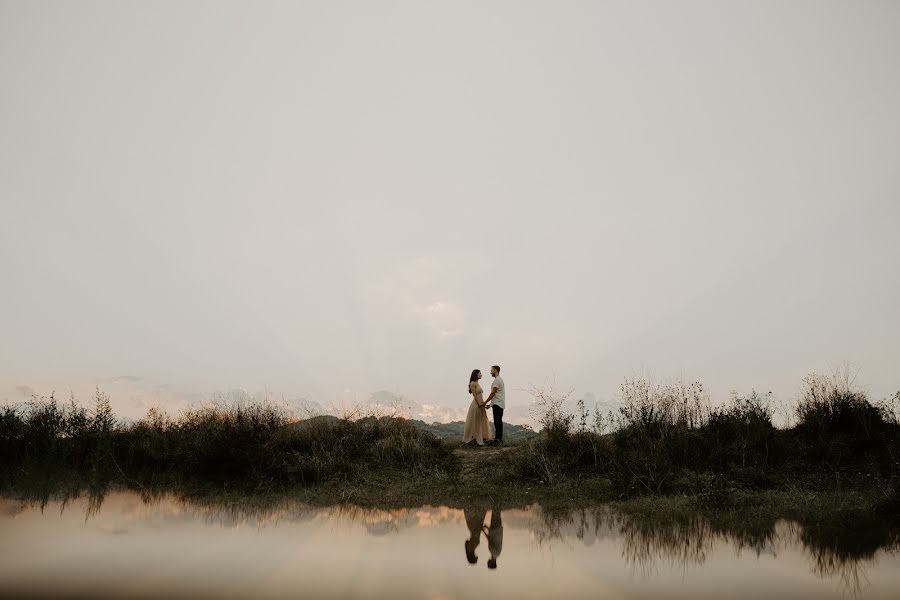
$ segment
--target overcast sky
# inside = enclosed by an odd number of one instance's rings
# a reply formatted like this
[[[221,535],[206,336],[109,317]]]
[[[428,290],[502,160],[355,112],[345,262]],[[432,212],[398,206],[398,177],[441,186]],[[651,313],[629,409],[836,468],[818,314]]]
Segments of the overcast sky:
[[[143,412],[147,399],[172,404],[236,387],[335,405],[385,390],[464,416],[468,371],[501,363],[515,416],[530,398],[518,388],[555,376],[558,387],[613,400],[624,375],[636,371],[702,380],[716,401],[754,387],[789,401],[804,375],[849,360],[876,399],[900,389],[900,1],[622,2],[12,2],[0,2],[0,400],[19,401],[25,394],[105,386],[121,412]]]

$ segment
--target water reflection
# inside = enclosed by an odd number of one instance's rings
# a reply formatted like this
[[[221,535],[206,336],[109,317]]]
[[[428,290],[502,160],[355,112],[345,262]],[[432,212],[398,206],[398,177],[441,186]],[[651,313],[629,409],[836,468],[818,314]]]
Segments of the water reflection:
[[[490,556],[487,565],[489,569],[497,569],[497,560],[502,550],[503,536],[502,516],[499,506],[494,506],[491,513],[490,525],[486,530],[488,545]]]
[[[495,505],[491,510],[489,525],[484,525],[488,510],[485,506],[471,506],[464,509],[464,516],[469,535],[464,544],[467,562],[473,565],[478,563],[478,557],[476,550],[480,543],[483,534],[486,538],[490,557],[487,562],[488,569],[496,569],[498,559],[502,549],[503,539],[502,513],[499,506]]]
[[[145,564],[171,569],[191,563],[191,593],[156,582],[147,595],[215,595],[247,584],[244,577],[294,556],[297,562],[251,595],[288,597],[299,584],[321,596],[466,597],[475,592],[500,597],[613,594],[620,597],[689,595],[693,597],[735,596],[739,587],[747,597],[762,595],[895,597],[900,590],[900,540],[896,529],[875,520],[801,523],[755,515],[725,513],[709,517],[686,513],[663,518],[620,511],[607,506],[560,510],[487,506],[375,509],[346,505],[314,508],[288,496],[189,496],[163,492],[94,490],[81,496],[75,493],[0,499],[0,555],[16,557],[0,564],[0,596],[65,594],[65,589],[89,589],[94,596],[115,596],[126,581],[95,565],[113,564],[122,573],[146,573]],[[333,581],[321,573],[379,573],[350,589],[347,577]],[[71,563],[88,554],[98,562],[79,563],[77,570]],[[465,563],[459,559],[458,540],[464,536]],[[214,552],[220,562],[202,562]],[[504,569],[498,569],[505,540]],[[60,587],[47,587],[50,574]],[[222,576],[222,565],[234,565]]]
[[[827,521],[802,524],[792,521],[740,514],[725,514],[712,518],[694,514],[663,518],[652,518],[619,512],[605,507],[553,512],[541,511],[534,532],[538,543],[576,538],[588,544],[609,537],[619,539],[625,564],[636,574],[643,577],[651,577],[663,565],[685,572],[706,563],[711,554],[725,546],[730,546],[738,558],[748,553],[756,559],[766,554],[777,559],[780,553],[793,550],[804,554],[813,574],[820,578],[835,578],[843,595],[859,596],[866,586],[868,567],[874,563],[878,552],[896,557],[900,548],[900,530],[880,520],[865,518],[844,522]]]
[[[476,550],[479,544],[484,524],[484,520],[487,513],[487,508],[469,507],[464,510],[465,519],[467,527],[469,531],[469,536],[464,543],[467,560],[469,564],[476,564],[478,560]]]

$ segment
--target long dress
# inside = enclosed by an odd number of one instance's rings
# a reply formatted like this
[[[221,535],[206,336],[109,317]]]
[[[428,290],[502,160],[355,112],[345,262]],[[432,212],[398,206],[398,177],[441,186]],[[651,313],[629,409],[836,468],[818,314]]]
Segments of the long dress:
[[[470,392],[473,396],[473,400],[469,407],[464,427],[463,443],[469,443],[474,439],[478,445],[483,445],[486,440],[490,440],[491,436],[489,424],[483,398],[483,389],[477,382],[470,384]]]
[[[484,507],[471,506],[464,508],[464,515],[468,529],[470,534],[465,543],[465,547],[468,563],[475,564],[478,558],[475,551],[480,542],[481,535],[483,531],[485,517],[488,509]]]

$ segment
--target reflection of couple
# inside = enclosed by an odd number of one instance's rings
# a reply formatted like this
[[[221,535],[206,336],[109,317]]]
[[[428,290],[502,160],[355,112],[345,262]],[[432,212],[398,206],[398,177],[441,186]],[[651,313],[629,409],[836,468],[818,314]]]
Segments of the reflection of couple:
[[[473,398],[472,402],[469,407],[464,427],[463,442],[468,443],[474,441],[477,446],[484,446],[486,441],[492,441],[486,409],[490,406],[493,412],[495,428],[494,443],[503,445],[503,425],[502,418],[505,405],[505,385],[499,374],[501,368],[495,364],[491,369],[491,374],[494,378],[491,387],[491,391],[487,399],[483,399],[483,390],[479,382],[482,376],[480,370],[473,370],[470,377],[468,389]]]
[[[470,564],[476,564],[478,559],[475,550],[479,544],[482,533],[486,535],[488,542],[488,548],[491,556],[487,564],[489,569],[497,569],[497,559],[502,549],[503,531],[500,509],[495,506],[491,511],[490,527],[484,526],[484,520],[487,512],[487,508],[471,508],[463,510],[470,535],[465,542],[465,548],[467,559]]]

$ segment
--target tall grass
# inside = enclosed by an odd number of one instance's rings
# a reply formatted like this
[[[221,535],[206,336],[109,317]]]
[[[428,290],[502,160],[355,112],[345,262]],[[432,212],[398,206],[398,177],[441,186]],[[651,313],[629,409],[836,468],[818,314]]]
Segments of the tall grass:
[[[453,468],[451,452],[439,439],[412,426],[404,419],[371,416],[351,418],[319,417],[297,421],[276,405],[238,402],[191,409],[174,417],[154,408],[142,420],[128,425],[114,418],[108,398],[98,390],[91,409],[78,406],[73,399],[64,405],[53,398],[35,398],[22,406],[0,408],[0,464],[4,465],[3,483],[9,484],[19,479],[53,476],[68,470],[108,479],[117,477],[132,483],[152,483],[174,478],[260,488],[313,483],[331,479],[350,478],[390,468],[412,473]]]
[[[579,401],[574,412],[567,409],[568,394],[558,394],[551,388],[532,388],[536,420],[542,425],[541,434],[485,461],[497,474],[486,479],[553,485],[586,477],[602,478],[604,487],[617,495],[703,492],[714,506],[736,489],[749,490],[876,484],[896,491],[882,503],[885,514],[896,514],[900,484],[900,395],[875,403],[843,373],[827,376],[811,375],[805,379],[796,409],[797,423],[787,428],[774,427],[771,395],[734,395],[727,403],[714,406],[700,381],[654,381],[646,376],[626,378],[620,389],[621,409],[603,414]],[[404,419],[371,415],[296,419],[274,404],[228,401],[171,416],[155,408],[138,422],[124,423],[114,416],[107,397],[98,390],[89,407],[50,398],[34,398],[24,405],[0,407],[0,486],[23,481],[45,481],[65,472],[144,485],[186,481],[265,489],[330,481],[357,481],[398,472],[453,481],[459,466],[450,446]]]
[[[111,435],[118,425],[111,408],[108,396],[97,389],[90,408],[78,405],[72,395],[67,403],[60,403],[53,397],[34,397],[24,405],[0,407],[0,461],[9,466],[17,466],[39,457],[57,464],[72,465],[99,460],[110,451]]]
[[[532,388],[536,418],[543,428],[541,437],[526,444],[518,455],[510,458],[509,476],[552,484],[568,476],[587,474],[605,476],[620,493],[660,493],[731,488],[766,489],[811,478],[839,485],[842,480],[870,477],[889,480],[900,475],[900,426],[897,419],[900,391],[889,401],[871,403],[864,392],[857,388],[844,370],[829,377],[814,374],[807,377],[796,409],[798,422],[794,427],[779,430],[772,422],[774,407],[770,394],[734,395],[725,405],[713,405],[701,382],[680,380],[657,382],[645,375],[626,378],[620,389],[620,410],[603,414],[578,404],[574,413],[565,409],[568,394],[555,394],[552,389]]]
[[[806,432],[822,441],[831,436],[851,436],[863,443],[867,443],[883,434],[887,425],[896,420],[896,415],[888,411],[887,404],[871,403],[864,392],[855,386],[853,375],[845,368],[837,370],[830,376],[811,374],[805,378],[801,397],[796,410],[800,427]]]
[[[854,376],[846,366],[829,375],[813,374],[805,378],[801,396],[796,410],[798,421],[796,428],[798,446],[809,460],[824,465],[839,478],[840,471],[853,470],[864,472],[869,476],[896,477],[900,461],[900,428],[897,421],[896,400],[900,391],[891,400],[871,402],[864,391],[855,385]]]

